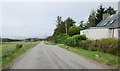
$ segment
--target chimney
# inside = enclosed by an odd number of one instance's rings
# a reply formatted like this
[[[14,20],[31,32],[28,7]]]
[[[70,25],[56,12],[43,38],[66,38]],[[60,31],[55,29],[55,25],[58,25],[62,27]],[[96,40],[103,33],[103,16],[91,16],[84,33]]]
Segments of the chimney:
[[[104,20],[109,16],[111,15],[107,13],[104,13],[103,16],[102,20],[103,19]]]

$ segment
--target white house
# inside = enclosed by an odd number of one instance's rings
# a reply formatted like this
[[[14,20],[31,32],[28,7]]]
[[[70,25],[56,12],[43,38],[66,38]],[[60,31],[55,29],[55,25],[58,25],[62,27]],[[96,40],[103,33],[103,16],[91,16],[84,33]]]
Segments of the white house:
[[[90,27],[89,29],[81,30],[80,33],[82,35],[87,35],[85,36],[89,39],[93,39],[93,40],[97,39],[108,38],[119,38],[120,36],[120,12],[117,12],[116,14],[109,16],[111,15],[105,14],[103,16],[103,20],[95,27]]]

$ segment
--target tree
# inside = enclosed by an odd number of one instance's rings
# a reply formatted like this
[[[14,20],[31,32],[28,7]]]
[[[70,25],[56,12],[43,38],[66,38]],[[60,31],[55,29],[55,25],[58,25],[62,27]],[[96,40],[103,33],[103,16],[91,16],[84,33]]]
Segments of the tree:
[[[62,17],[58,16],[57,17],[57,26],[59,26],[60,25],[62,21]]]
[[[96,23],[95,25],[96,21],[96,15],[94,14],[96,14],[94,10],[93,9],[90,15],[89,14],[88,22],[87,26],[92,27],[96,26]]]
[[[95,25],[96,25],[101,22],[101,21],[103,17],[104,12],[105,14],[105,9],[102,4],[101,4],[99,8],[97,9],[95,21]]]
[[[80,20],[80,27],[83,27],[84,26],[83,21],[84,23],[83,19],[81,22]]]
[[[75,22],[76,23],[72,18],[68,17],[65,21],[65,24],[67,24],[67,32],[68,30],[71,26],[75,26]]]
[[[78,34],[80,34],[80,31],[82,28],[78,26],[71,26],[68,31],[68,34],[71,36]]]
[[[65,39],[66,39],[71,36],[67,35],[68,34],[59,34],[61,35],[57,35],[55,39],[55,42],[58,43],[64,44],[65,43]]]
[[[103,21],[103,14],[106,13],[110,14],[111,15],[116,13],[116,10],[113,10],[115,9],[110,6],[108,8],[104,8],[101,4],[100,6],[96,11],[92,10],[92,11],[88,18],[88,22],[86,26],[89,27],[93,27],[100,23],[101,21],[102,19]]]
[[[69,17],[64,21],[61,20],[61,17],[58,16],[57,19],[57,27],[54,31],[54,34],[52,35],[56,36],[60,34],[65,34],[66,33],[66,29],[67,27],[67,31],[72,25],[73,27],[75,25],[75,21],[71,18]],[[64,25],[67,24],[67,26]]]
[[[61,24],[57,25],[57,27],[54,31],[54,34],[52,35],[56,36],[60,34],[64,34],[65,32],[65,22],[62,21]]]
[[[113,9],[115,8],[112,8],[110,5],[105,11],[105,13],[109,13],[111,15],[116,13],[118,11]]]

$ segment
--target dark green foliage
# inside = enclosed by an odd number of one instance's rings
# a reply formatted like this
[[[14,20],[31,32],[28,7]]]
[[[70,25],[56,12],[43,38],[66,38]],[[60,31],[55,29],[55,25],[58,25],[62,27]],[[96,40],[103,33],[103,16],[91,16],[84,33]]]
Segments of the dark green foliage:
[[[101,6],[97,9],[96,16],[96,24],[95,22],[96,25],[101,22],[101,21],[103,17],[104,12],[105,14],[105,7],[104,9],[103,5],[99,5]]]
[[[40,39],[38,38],[33,38],[33,41],[40,41]]]
[[[84,26],[83,22],[85,21],[81,20],[79,24],[81,24],[78,26],[83,27]]]
[[[28,42],[33,41],[31,42],[36,41],[40,41],[40,39],[38,38],[26,38],[25,41]]]
[[[69,46],[75,46],[75,41],[71,38],[73,37],[70,37],[66,39],[65,44]]]
[[[75,26],[75,22],[76,23],[72,18],[68,17],[65,21],[65,24],[67,24],[67,31],[71,26]]]
[[[76,35],[74,37],[70,37],[66,39],[66,44],[65,42],[66,45],[76,47],[76,46],[83,49],[93,51],[98,51],[111,54],[115,55],[119,55],[119,50],[120,52],[118,45],[119,40],[117,39],[111,38],[96,40],[86,40],[85,36],[83,39],[83,37],[81,38],[80,36]]]
[[[82,35],[75,35],[66,39],[66,44],[70,46],[78,46],[78,42],[80,42],[82,40],[86,40],[87,39],[86,36]]]
[[[88,42],[86,41],[81,41],[79,42],[78,43],[78,47],[82,48],[87,50],[87,47],[86,49]]]
[[[95,11],[91,11],[93,12],[89,15],[88,22],[87,26],[93,27],[96,26],[96,17],[95,13],[96,15]]]
[[[107,39],[94,40],[90,40],[80,41],[78,45],[79,47],[87,50],[94,51],[98,51],[111,54],[118,55],[118,39],[111,38],[107,38]]]
[[[95,40],[86,40],[84,41],[80,41],[78,44],[79,47],[87,50],[96,51],[98,49],[94,46],[96,46],[96,44]]]
[[[113,9],[115,8],[112,8],[110,5],[105,11],[105,13],[109,13],[111,15],[116,13],[118,11]]]
[[[2,42],[2,38],[0,36],[0,42]]]
[[[73,38],[77,38],[79,40],[86,40],[87,39],[85,35],[74,35]]]
[[[31,38],[26,38],[25,40],[26,42],[30,42],[31,40]]]
[[[51,41],[54,40],[53,37],[54,36],[50,36],[46,38],[47,41]]]
[[[97,41],[97,47],[98,49],[97,50],[102,52],[107,53],[118,55],[117,52],[118,54],[118,39],[114,39],[110,38],[108,39],[102,39]]]
[[[56,29],[54,29],[54,32],[52,36],[46,38],[46,40],[55,42],[60,43],[58,42],[63,43],[65,42],[61,42],[62,40],[62,38],[58,35],[65,34],[66,32],[66,27],[68,32],[68,30],[71,26],[75,26],[75,22],[72,18],[68,17],[67,19],[63,21],[62,18],[63,17],[58,16],[57,18],[57,22]],[[59,36],[60,38],[59,39],[60,41],[57,40]],[[67,25],[67,26],[64,25],[68,24]],[[63,39],[65,40],[64,37]],[[64,36],[65,35],[63,35],[63,36]]]
[[[61,43],[61,44],[65,43],[65,39],[69,37],[69,35],[65,34],[62,34],[58,35],[55,39],[56,44],[57,43]]]
[[[84,40],[86,40],[87,39],[85,35],[75,35],[71,37],[73,38],[71,39],[75,40],[76,44],[77,45],[79,41]]]
[[[116,13],[117,11],[118,10],[113,10],[115,9],[110,6],[107,8],[103,7],[103,5],[100,5],[98,9],[95,11],[91,11],[93,12],[89,15],[88,20],[88,22],[86,26],[87,28],[96,26],[98,24],[103,20],[103,14],[106,13],[107,13],[111,15]]]
[[[19,49],[23,47],[23,45],[21,44],[17,44],[16,47],[16,49]]]
[[[56,36],[60,34],[65,34],[65,22],[61,21],[62,22],[58,25],[57,26],[57,27],[54,31],[53,37],[54,36]]]
[[[118,41],[118,56],[120,56],[120,37]],[[120,62],[120,61],[119,61]],[[120,63],[119,64],[120,64]]]
[[[80,31],[82,28],[78,26],[71,26],[68,31],[68,34],[71,36],[78,34],[80,34]]]
[[[60,25],[62,21],[62,17],[58,16],[57,17],[57,21],[56,22],[58,27]]]
[[[20,41],[24,41],[20,39],[16,39],[6,38],[1,38],[0,40],[3,42],[13,42]]]
[[[66,33],[66,29],[67,27],[67,32],[70,27],[75,25],[75,21],[71,18],[69,17],[64,21],[61,20],[61,17],[58,16],[57,19],[57,27],[54,31],[53,36],[56,36],[61,34],[65,34]],[[64,25],[67,24],[67,26]]]

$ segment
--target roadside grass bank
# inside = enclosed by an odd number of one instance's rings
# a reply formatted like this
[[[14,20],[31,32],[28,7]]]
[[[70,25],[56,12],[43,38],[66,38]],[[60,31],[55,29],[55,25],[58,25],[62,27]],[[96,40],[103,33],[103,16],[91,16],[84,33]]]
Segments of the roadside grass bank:
[[[113,55],[109,54],[96,51],[91,51],[80,48],[74,47],[75,48],[62,44],[58,46],[62,48],[63,48],[78,54],[86,57],[97,61],[101,63],[109,65],[118,67],[119,66],[118,61],[120,57]]]
[[[6,66],[8,64],[14,59],[19,56],[26,51],[31,48],[35,46],[39,43],[41,43],[39,41],[35,42],[29,42],[20,41],[16,42],[2,42],[2,47],[0,47],[1,50],[0,51],[2,51],[2,59],[0,63],[2,63],[1,66],[2,68]]]
[[[75,53],[79,55],[81,55],[87,58],[92,59],[104,64],[108,64],[107,65],[119,67],[120,65],[117,63],[120,61],[118,61],[120,57],[118,57],[118,56],[105,53],[97,51],[93,51],[87,50],[81,48],[68,46],[63,44],[58,44],[58,46],[67,50]],[[47,43],[51,44],[51,45],[56,43],[50,42],[47,41]]]
[[[2,46],[0,41],[0,70],[2,66]]]
[[[48,41],[44,41],[45,44],[50,45],[56,45],[58,44],[51,41],[50,42]]]

